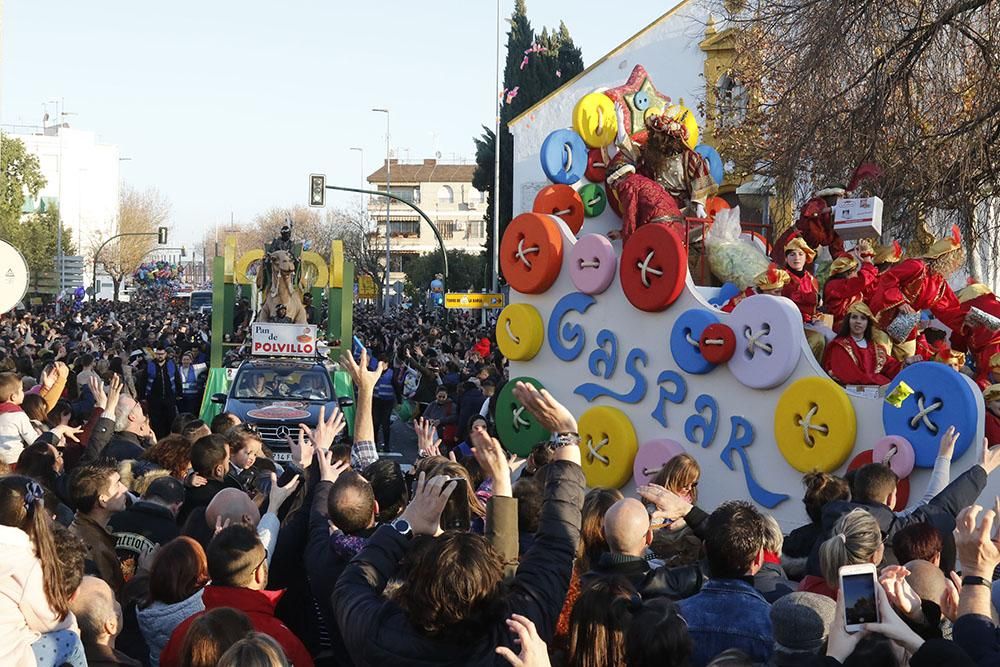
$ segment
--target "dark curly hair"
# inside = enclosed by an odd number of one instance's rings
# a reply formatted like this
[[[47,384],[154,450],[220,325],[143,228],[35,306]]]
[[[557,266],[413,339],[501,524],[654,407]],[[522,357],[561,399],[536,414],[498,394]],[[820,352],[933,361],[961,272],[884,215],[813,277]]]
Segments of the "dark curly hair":
[[[173,434],[158,441],[146,450],[142,456],[143,460],[149,461],[166,470],[175,478],[183,479],[190,467],[190,462],[192,443],[182,436]]]
[[[482,536],[461,531],[448,531],[437,538],[413,545],[404,565],[406,575],[394,598],[406,614],[409,622],[426,636],[446,640],[451,643],[460,644],[478,641],[486,630],[500,621],[504,614],[503,560],[488,541]]]

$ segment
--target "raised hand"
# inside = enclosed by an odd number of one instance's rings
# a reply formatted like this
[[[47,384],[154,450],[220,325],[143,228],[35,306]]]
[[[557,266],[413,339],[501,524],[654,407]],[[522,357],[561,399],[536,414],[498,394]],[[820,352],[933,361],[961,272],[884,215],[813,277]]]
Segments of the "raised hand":
[[[553,433],[572,432],[577,432],[577,423],[571,412],[561,404],[545,389],[540,390],[530,384],[517,382],[513,392],[515,397],[535,418],[542,427]]]
[[[993,571],[1000,560],[1000,551],[997,544],[990,538],[996,514],[995,510],[987,510],[983,515],[982,520],[977,526],[977,519],[983,508],[976,504],[962,510],[956,518],[955,540],[959,558],[963,568],[963,575],[975,575],[991,579]]]
[[[116,373],[112,375],[108,389],[106,399],[105,412],[111,414],[112,418],[120,399],[123,389],[123,383],[121,377]]]
[[[306,432],[301,426],[297,440],[293,440],[290,436],[286,436],[286,441],[290,448],[293,462],[303,469],[307,468],[311,465],[316,449],[311,439],[306,437]]]
[[[921,599],[904,578],[911,573],[904,566],[895,565],[884,568],[878,580],[884,589],[891,604],[908,618],[915,622],[922,622],[924,618],[921,605]]]
[[[351,376],[354,382],[358,387],[359,391],[364,390],[371,392],[380,377],[387,367],[384,362],[379,362],[374,370],[369,370],[369,357],[366,349],[362,348],[360,355],[360,363],[354,361],[352,354],[348,351],[343,352],[340,359],[340,363]]]
[[[95,374],[90,376],[88,384],[95,402],[95,407],[100,408],[103,412],[106,408],[107,402],[107,396],[104,390],[103,382],[100,377]]]
[[[938,457],[946,457],[950,460],[952,458],[954,451],[956,442],[960,435],[956,430],[954,426],[949,426],[948,428],[942,436],[940,443]]]
[[[300,432],[304,432],[309,438],[317,449],[328,450],[332,445],[336,438],[343,430],[345,426],[345,419],[339,408],[335,406],[332,411],[329,419],[325,419],[325,405],[320,407],[317,426],[314,430],[304,424],[299,424]]]
[[[520,647],[520,652],[517,656],[509,648],[501,646],[496,648],[496,653],[505,659],[515,667],[550,667],[550,663],[546,644],[540,637],[533,622],[526,617],[513,613],[506,622],[509,630],[515,635],[514,640]]]
[[[299,487],[300,476],[296,475],[283,487],[278,486],[276,473],[270,473],[271,484],[269,498],[268,511],[276,514],[281,506],[295,491]]]
[[[990,447],[988,439],[983,437],[982,448],[979,464],[984,468],[988,475],[1000,465],[1000,446],[996,447]]]
[[[414,428],[417,438],[418,451],[422,457],[441,455],[440,451],[441,439],[437,437],[437,431],[434,423],[419,416],[414,422]]]
[[[676,494],[662,486],[650,483],[637,488],[637,492],[646,502],[655,504],[657,510],[654,514],[654,518],[673,521],[683,518],[691,511],[692,505]]]
[[[335,462],[332,462],[333,452],[329,450],[318,452],[317,459],[320,475],[320,480],[332,483],[336,482],[339,477],[342,473],[350,468],[349,464],[339,460]]]
[[[421,472],[418,479],[414,496],[401,515],[410,525],[415,535],[428,535],[435,536],[441,533],[440,522],[440,516],[451,494],[457,486],[457,482],[449,481],[448,477],[441,475],[426,480],[426,472]]]
[[[508,497],[512,497],[512,489],[510,465],[499,441],[484,431],[475,429],[470,432],[470,439],[472,446],[472,453],[486,475],[493,480],[493,495]]]
[[[946,585],[941,597],[940,606],[942,615],[953,623],[959,618],[959,604],[962,587],[961,577],[958,576],[956,572],[952,571],[946,579]]]

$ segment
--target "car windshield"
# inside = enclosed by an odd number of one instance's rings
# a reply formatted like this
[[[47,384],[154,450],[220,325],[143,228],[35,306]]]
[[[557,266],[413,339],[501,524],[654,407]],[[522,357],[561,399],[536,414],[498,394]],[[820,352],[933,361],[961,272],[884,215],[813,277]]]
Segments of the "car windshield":
[[[195,292],[190,295],[190,306],[192,310],[198,310],[203,307],[212,305],[212,293],[206,291],[204,292]]]
[[[270,369],[254,368],[240,373],[236,380],[234,397],[238,399],[272,399],[295,398],[307,400],[330,400],[331,390],[329,378],[321,370],[285,369]]]

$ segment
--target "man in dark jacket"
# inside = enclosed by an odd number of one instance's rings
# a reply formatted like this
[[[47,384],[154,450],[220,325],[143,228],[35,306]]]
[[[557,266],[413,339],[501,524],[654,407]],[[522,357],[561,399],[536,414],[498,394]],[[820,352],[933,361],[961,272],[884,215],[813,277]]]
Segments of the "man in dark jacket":
[[[176,478],[165,476],[154,480],[139,500],[123,511],[113,515],[109,521],[108,526],[115,539],[117,553],[126,580],[130,579],[137,569],[139,558],[178,536],[179,532],[175,517],[185,499],[184,487]]]
[[[576,441],[557,448],[547,476],[538,533],[535,542],[522,559],[509,588],[503,588],[503,559],[483,537],[453,530],[431,538],[439,532],[440,514],[456,484],[441,476],[422,481],[404,513],[390,525],[379,527],[359,554],[351,561],[337,582],[333,598],[336,617],[353,662],[359,665],[404,664],[415,665],[450,664],[479,665],[505,664],[495,651],[501,645],[517,652],[506,622],[512,612],[531,619],[543,639],[550,640],[566,596],[579,535],[584,482]],[[515,395],[546,429],[558,433],[576,433],[576,422],[570,414],[553,399],[519,383]],[[404,554],[411,560],[400,589],[391,601],[382,596],[387,582],[395,575]],[[410,549],[410,542],[419,535],[431,540],[419,549]],[[458,599],[468,600],[466,608],[455,608]],[[538,409],[545,403],[552,411]]]
[[[194,509],[207,506],[218,492],[225,488],[241,488],[238,482],[228,474],[230,459],[229,448],[223,436],[215,434],[200,438],[191,448],[191,465],[193,472],[208,480],[205,485],[187,487],[184,502],[178,514],[178,522],[183,523]]]
[[[459,408],[457,422],[458,426],[457,441],[462,442],[468,438],[470,421],[474,416],[479,415],[483,404],[486,400],[486,396],[482,391],[477,383],[472,380],[467,380],[463,385],[463,392],[458,400]]]
[[[162,345],[156,344],[154,351],[154,359],[148,362],[139,375],[137,386],[148,406],[152,428],[159,439],[169,434],[173,420],[177,413],[177,400],[183,395],[182,380],[177,364],[171,359],[168,360],[166,351]]]
[[[348,465],[341,463],[328,464],[321,453],[320,460],[321,479],[316,489],[309,521],[309,537],[304,556],[304,562],[310,589],[325,628],[328,646],[324,646],[343,665],[352,665],[336,621],[331,600],[336,582],[350,561],[367,544],[368,538],[375,532],[378,507],[371,485],[357,472],[347,470]],[[330,524],[337,527],[337,531],[330,533]]]
[[[602,556],[591,572],[584,574],[584,582],[602,576],[623,576],[629,580],[644,599],[659,597],[669,597],[673,599],[682,599],[695,594],[700,590],[705,579],[699,566],[666,567],[652,568],[644,556],[645,549],[651,543],[653,535],[647,510],[639,500],[627,498],[617,502],[609,508],[604,518],[604,531],[610,551]]]
[[[145,450],[143,442],[151,433],[149,418],[145,414],[141,404],[127,396],[122,396],[119,400],[114,414],[115,418],[115,432],[110,441],[99,454],[100,458],[118,462],[140,458]],[[94,434],[104,433],[98,428]]]

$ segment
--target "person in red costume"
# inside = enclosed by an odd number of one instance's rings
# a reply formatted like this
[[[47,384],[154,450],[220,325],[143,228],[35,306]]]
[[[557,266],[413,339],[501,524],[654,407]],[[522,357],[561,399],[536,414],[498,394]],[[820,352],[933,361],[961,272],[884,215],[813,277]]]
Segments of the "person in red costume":
[[[947,365],[957,372],[961,372],[961,369],[965,366],[966,360],[966,356],[963,352],[957,351],[944,344],[933,357],[932,361]]]
[[[805,267],[815,259],[816,253],[799,235],[788,240],[784,247],[785,263],[789,276],[789,281],[782,290],[782,295],[792,300],[801,312],[804,323],[808,324],[813,322],[817,317],[820,297],[818,280]]]
[[[988,287],[975,281],[959,291],[957,295],[963,315],[961,330],[952,332],[951,341],[952,347],[967,350],[972,357],[976,370],[975,379],[980,388],[984,388],[990,384],[990,359],[1000,352],[1000,330],[996,326],[998,322],[993,319],[1000,320],[1000,302]]]
[[[985,434],[989,445],[993,446],[1000,443],[1000,384],[991,384],[984,391],[983,396],[986,407]]]
[[[892,243],[875,249],[872,261],[880,274],[890,269],[902,260],[903,256],[903,251],[899,241],[893,241]]]
[[[705,217],[704,206],[708,196],[714,192],[716,186],[710,174],[708,164],[702,156],[687,147],[688,131],[683,123],[666,115],[650,116],[646,121],[648,137],[645,145],[640,146],[627,136],[608,166],[606,182],[623,221],[622,229],[610,232],[608,238],[626,240],[640,225],[655,222],[671,225],[684,239],[684,216]]]
[[[827,246],[832,256],[836,257],[844,252],[843,242],[834,230],[834,207],[839,199],[847,192],[843,186],[831,186],[818,191],[803,206],[796,224],[782,235],[775,244],[772,259],[779,262],[779,252],[793,236],[800,235],[811,248]]]
[[[744,299],[755,294],[768,294],[780,296],[782,289],[790,280],[788,272],[771,263],[767,269],[756,276],[754,280],[754,285],[749,287],[742,293],[729,299],[720,309],[724,312],[732,312],[736,305]]]
[[[834,317],[834,330],[838,330],[851,305],[864,300],[865,296],[878,279],[878,270],[869,262],[861,262],[853,255],[845,254],[836,258],[832,263],[830,269],[830,276],[823,290],[823,298],[824,310]]]
[[[915,315],[922,310],[929,309],[934,316],[953,331],[959,330],[964,317],[957,297],[946,281],[964,261],[964,249],[956,226],[950,236],[936,242],[919,258],[905,259],[880,275],[879,280],[873,293],[871,306],[877,317],[878,325],[892,337],[894,344],[893,354],[898,360],[915,355],[916,324],[920,320]]]
[[[832,378],[841,385],[887,385],[901,369],[900,363],[889,355],[883,348],[875,343],[873,335],[874,314],[864,302],[858,301],[849,307],[839,331],[839,335],[827,345],[823,361],[823,367]]]

